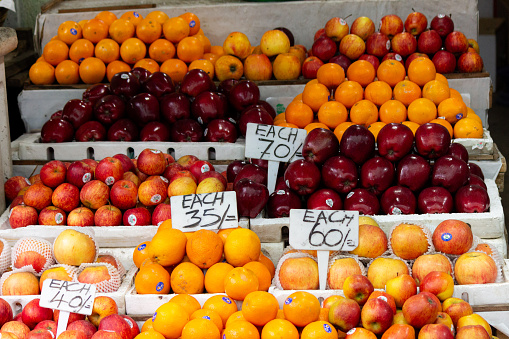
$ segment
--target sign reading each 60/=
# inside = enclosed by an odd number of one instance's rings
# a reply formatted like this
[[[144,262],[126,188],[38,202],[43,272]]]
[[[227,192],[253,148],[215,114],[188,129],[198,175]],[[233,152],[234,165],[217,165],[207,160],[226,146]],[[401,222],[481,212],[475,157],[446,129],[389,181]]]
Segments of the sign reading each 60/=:
[[[95,285],[76,282],[65,281],[53,279],[46,279],[43,283],[43,287],[41,293],[40,306],[57,310],[88,315],[92,315],[92,308],[95,297],[96,286]]]
[[[292,209],[290,212],[290,223],[289,242],[292,247],[297,249],[314,250],[349,251],[355,249],[358,245],[359,224],[358,219],[359,215],[358,211],[332,210]]]
[[[184,232],[193,232],[202,229],[207,229],[212,230],[238,227],[238,220],[236,194],[233,190],[226,192],[219,192],[173,196],[170,199],[172,215],[172,228],[179,229]]]
[[[291,162],[303,158],[302,153],[302,147],[307,134],[306,130],[294,128],[260,124],[247,123],[246,144],[245,157],[250,158],[268,160],[283,162]]]

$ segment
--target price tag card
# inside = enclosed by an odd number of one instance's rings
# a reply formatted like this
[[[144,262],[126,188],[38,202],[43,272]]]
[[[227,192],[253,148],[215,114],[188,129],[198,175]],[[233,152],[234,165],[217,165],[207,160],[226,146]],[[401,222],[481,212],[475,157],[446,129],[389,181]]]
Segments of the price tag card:
[[[40,301],[40,306],[53,309],[57,309],[64,312],[69,312],[90,315],[92,314],[92,308],[95,297],[96,287],[95,285],[76,282],[65,281],[53,279],[46,279],[43,284]]]
[[[172,228],[179,229],[184,232],[193,232],[202,229],[214,230],[219,229],[234,228],[238,227],[238,218],[236,196],[235,191],[220,192],[174,196],[170,198],[172,217]]]
[[[247,123],[245,158],[250,158],[283,162],[291,162],[303,158],[302,153],[302,147],[307,134],[306,130],[302,129],[251,123]]]
[[[359,215],[359,211],[331,210],[293,209],[290,212],[290,221],[289,242],[292,247],[297,249],[316,250],[343,251],[350,251],[354,249],[358,246],[359,225],[358,219]]]

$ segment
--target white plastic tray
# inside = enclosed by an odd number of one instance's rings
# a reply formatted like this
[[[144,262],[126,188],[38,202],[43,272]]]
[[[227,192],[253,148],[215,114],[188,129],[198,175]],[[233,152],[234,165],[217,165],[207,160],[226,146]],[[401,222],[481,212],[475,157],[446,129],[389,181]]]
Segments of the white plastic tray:
[[[386,233],[394,226],[402,222],[421,224],[433,229],[442,221],[446,219],[458,219],[468,223],[472,227],[473,234],[483,239],[495,239],[504,236],[505,225],[503,208],[496,183],[490,179],[485,180],[490,200],[490,211],[485,213],[462,213],[440,214],[422,214],[400,215],[376,215],[372,217]],[[289,218],[277,218],[271,219],[259,217],[250,220],[250,228],[257,233],[262,242],[278,242],[283,241],[282,236],[282,227],[289,227]]]

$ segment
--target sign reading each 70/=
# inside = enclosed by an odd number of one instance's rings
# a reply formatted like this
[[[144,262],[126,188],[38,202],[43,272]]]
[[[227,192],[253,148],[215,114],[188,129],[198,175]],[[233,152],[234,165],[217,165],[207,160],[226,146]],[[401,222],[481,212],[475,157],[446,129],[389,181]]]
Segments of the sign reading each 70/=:
[[[46,279],[43,284],[40,301],[40,306],[57,310],[88,315],[92,315],[92,308],[95,297],[96,285],[75,282],[58,280],[54,279]]]
[[[359,221],[358,223],[359,211],[331,210],[293,209],[290,212],[290,220],[289,243],[294,249],[313,250],[350,251],[358,247]]]
[[[260,124],[247,123],[245,158],[250,158],[284,162],[291,162],[303,158],[302,153],[302,147],[307,134],[306,130],[294,128]]]
[[[193,232],[202,229],[207,229],[212,230],[238,227],[238,220],[236,194],[233,190],[225,192],[219,192],[173,196],[170,199],[172,215],[172,228],[179,229],[184,232]]]

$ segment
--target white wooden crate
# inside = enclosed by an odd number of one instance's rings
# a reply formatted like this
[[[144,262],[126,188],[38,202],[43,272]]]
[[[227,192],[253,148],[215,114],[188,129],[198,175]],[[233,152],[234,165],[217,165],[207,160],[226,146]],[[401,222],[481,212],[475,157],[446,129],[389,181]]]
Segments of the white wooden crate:
[[[133,284],[135,274],[137,271],[137,267],[130,267],[128,271],[124,277],[122,282],[119,288],[116,292],[108,293],[97,293],[96,296],[100,296],[102,295],[110,297],[117,303],[118,309],[118,314],[126,314],[126,310],[125,297],[126,294]],[[40,298],[40,295],[27,295],[23,296],[1,296],[1,298],[8,302],[13,310],[13,313],[16,314],[20,313],[27,303],[34,299]]]
[[[483,239],[495,239],[503,236],[505,228],[504,214],[501,201],[495,181],[490,179],[485,180],[490,200],[490,211],[485,213],[461,213],[439,214],[422,214],[400,215],[374,215],[372,217],[386,233],[394,226],[402,222],[421,224],[433,229],[442,221],[446,219],[458,219],[469,223],[472,229],[473,234]],[[289,218],[276,218],[272,219],[257,217],[250,220],[250,229],[257,233],[262,242],[278,242],[283,241],[282,236],[282,227],[289,227]]]

